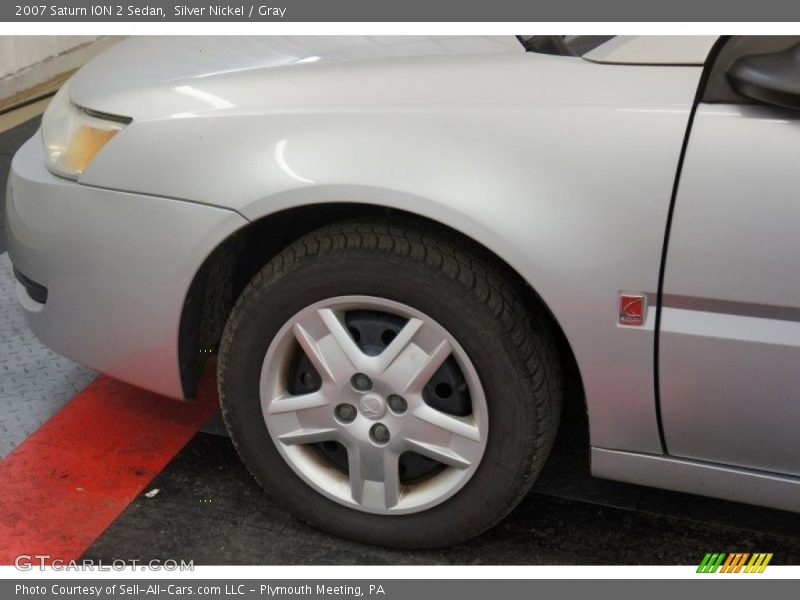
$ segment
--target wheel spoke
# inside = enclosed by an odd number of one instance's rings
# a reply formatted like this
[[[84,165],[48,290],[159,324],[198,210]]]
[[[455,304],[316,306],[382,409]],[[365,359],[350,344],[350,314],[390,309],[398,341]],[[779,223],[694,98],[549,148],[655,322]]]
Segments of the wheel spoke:
[[[335,382],[335,377],[319,345],[318,341],[314,339],[306,328],[301,323],[295,323],[293,327],[294,334],[297,341],[305,353],[324,381]]]
[[[312,429],[300,427],[292,431],[287,432],[278,436],[279,440],[286,445],[309,444],[334,440],[337,438],[338,430],[331,428],[326,428]]]
[[[406,441],[413,451],[451,467],[461,469],[465,469],[471,466],[472,462],[468,457],[462,456],[451,449],[447,447],[435,444],[427,443],[411,439]]]
[[[366,443],[356,445],[348,451],[349,459],[349,473],[353,500],[364,507],[376,509],[388,509],[396,505],[399,500],[400,492],[399,469],[399,455],[387,448],[379,448]]]
[[[459,469],[467,469],[480,459],[483,449],[479,428],[468,418],[456,417],[434,409],[422,403],[413,413],[415,420],[406,432],[406,444],[409,449],[446,465]]]
[[[343,322],[337,314],[331,309],[322,309],[317,312],[324,323],[333,339],[336,343],[340,351],[346,356],[352,367],[360,371],[366,356],[361,350],[352,338]]]
[[[381,353],[377,358],[377,363],[376,367],[377,371],[381,373],[385,371],[411,343],[417,333],[423,325],[423,321],[411,317],[390,343]]]
[[[273,400],[270,404],[268,410],[268,414],[272,414],[301,411],[329,405],[330,403],[328,397],[322,393],[317,392],[299,395],[285,394]]]
[[[293,325],[293,332],[297,341],[311,362],[320,374],[324,382],[338,383],[348,378],[354,370],[361,370],[363,364],[367,358],[352,339],[345,326],[335,312],[330,309],[321,309],[314,312]]]
[[[267,418],[278,439],[287,445],[306,444],[336,439],[338,435],[339,429],[333,417],[333,409],[328,398],[319,390],[310,394],[298,395],[285,394],[273,400],[267,409]]]
[[[439,411],[426,404],[422,404],[414,410],[413,415],[419,420],[414,428],[415,433],[430,436],[434,439],[441,439],[441,436],[452,436],[476,442],[481,440],[479,428],[467,417],[459,417]],[[422,441],[428,441],[424,437]]]
[[[451,354],[452,350],[450,343],[444,339],[421,363],[418,369],[414,374],[406,386],[406,392],[421,393],[424,387]]]
[[[409,339],[403,346],[401,350],[394,355],[390,364],[388,364],[383,372],[383,380],[393,387],[398,393],[415,394],[421,393],[426,384],[452,353],[451,344],[445,339],[438,340],[432,351],[428,353],[420,346]],[[416,333],[421,328],[417,328]]]

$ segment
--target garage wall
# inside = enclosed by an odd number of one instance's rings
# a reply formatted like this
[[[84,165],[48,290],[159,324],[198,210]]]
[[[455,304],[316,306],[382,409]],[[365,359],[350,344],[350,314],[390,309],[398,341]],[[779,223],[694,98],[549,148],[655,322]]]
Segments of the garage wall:
[[[0,36],[0,104],[11,99],[32,89],[47,83],[79,67],[103,49],[116,42],[121,38],[105,36]]]
[[[16,73],[45,60],[73,49],[77,47],[97,40],[99,36],[8,36],[0,38],[0,78]]]

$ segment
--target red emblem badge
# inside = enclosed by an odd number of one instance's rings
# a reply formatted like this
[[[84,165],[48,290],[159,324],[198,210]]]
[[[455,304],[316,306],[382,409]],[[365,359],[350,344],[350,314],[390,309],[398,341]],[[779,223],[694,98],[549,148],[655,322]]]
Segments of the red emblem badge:
[[[646,313],[646,296],[642,294],[620,293],[619,306],[619,323],[623,325],[632,326],[639,326],[643,325]]]

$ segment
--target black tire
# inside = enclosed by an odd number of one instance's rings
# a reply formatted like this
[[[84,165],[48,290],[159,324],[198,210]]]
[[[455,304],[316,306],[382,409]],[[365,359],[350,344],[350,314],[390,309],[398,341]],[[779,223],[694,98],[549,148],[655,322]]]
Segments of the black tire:
[[[556,434],[561,403],[561,370],[549,323],[542,309],[532,308],[512,275],[489,254],[441,228],[415,219],[368,219],[332,224],[304,236],[275,257],[254,277],[239,298],[226,325],[220,349],[218,381],[223,418],[241,458],[257,481],[293,515],[327,532],[364,542],[403,548],[429,548],[457,543],[478,535],[506,516],[524,498],[543,466]],[[294,314],[317,301],[341,295],[376,295],[409,305],[435,319],[456,337],[476,368],[485,391],[489,413],[489,435],[483,459],[471,479],[453,497],[425,511],[399,516],[364,513],[330,500],[304,483],[284,460],[273,443],[265,424],[259,398],[259,375],[266,351],[275,334]]]

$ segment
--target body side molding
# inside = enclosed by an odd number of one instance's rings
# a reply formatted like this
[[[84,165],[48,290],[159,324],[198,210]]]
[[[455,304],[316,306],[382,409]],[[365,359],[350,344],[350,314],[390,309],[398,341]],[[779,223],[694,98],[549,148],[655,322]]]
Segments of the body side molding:
[[[637,453],[593,447],[591,457],[591,469],[594,476],[608,479],[741,502],[783,510],[796,511],[800,505],[800,478],[776,475],[764,472],[672,457]]]

